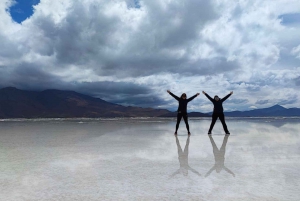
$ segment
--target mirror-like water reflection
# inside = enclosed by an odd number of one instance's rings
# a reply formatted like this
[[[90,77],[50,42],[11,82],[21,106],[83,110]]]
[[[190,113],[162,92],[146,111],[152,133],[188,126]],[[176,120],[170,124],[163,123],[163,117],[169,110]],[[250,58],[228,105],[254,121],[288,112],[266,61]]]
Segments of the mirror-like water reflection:
[[[217,124],[213,131],[220,134],[209,137],[206,133],[210,119],[190,119],[190,124],[192,136],[188,137],[184,128],[180,128],[176,137],[172,134],[175,122],[171,119],[121,119],[119,120],[27,121],[11,122],[13,121],[0,122],[0,200],[161,200],[299,200],[300,158],[300,120],[294,119],[229,119],[227,123],[231,131],[231,136],[222,135],[222,126]]]

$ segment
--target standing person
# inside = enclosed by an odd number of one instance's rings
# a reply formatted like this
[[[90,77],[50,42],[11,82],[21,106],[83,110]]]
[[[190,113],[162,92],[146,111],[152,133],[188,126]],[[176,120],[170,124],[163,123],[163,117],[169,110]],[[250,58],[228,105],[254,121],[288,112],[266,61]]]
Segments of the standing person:
[[[178,114],[177,115],[177,119],[176,130],[174,134],[177,135],[177,131],[179,127],[180,122],[183,116],[184,122],[185,122],[188,133],[189,136],[191,134],[189,130],[188,118],[187,113],[187,106],[188,102],[189,102],[199,95],[199,93],[187,99],[186,97],[187,97],[185,93],[182,94],[180,98],[175,95],[168,90],[166,91],[179,102],[178,111],[177,109]]]
[[[219,118],[223,126],[225,133],[229,135],[230,134],[228,130],[227,126],[225,122],[225,118],[224,116],[222,103],[230,96],[234,93],[233,92],[232,90],[228,95],[221,99],[216,95],[214,97],[214,99],[213,99],[204,91],[201,92],[214,104],[214,108],[212,116],[212,121],[209,129],[208,134],[211,134],[213,128],[217,119]]]

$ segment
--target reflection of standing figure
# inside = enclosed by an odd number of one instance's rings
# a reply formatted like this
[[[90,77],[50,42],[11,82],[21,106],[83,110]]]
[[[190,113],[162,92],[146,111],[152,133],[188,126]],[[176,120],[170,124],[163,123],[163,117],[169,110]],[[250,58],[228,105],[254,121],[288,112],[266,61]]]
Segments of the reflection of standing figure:
[[[199,95],[199,93],[187,99],[187,97],[185,93],[182,94],[180,98],[175,95],[168,90],[166,91],[179,102],[179,104],[177,112],[177,118],[176,129],[174,134],[177,135],[177,130],[178,130],[181,119],[183,118],[186,125],[187,130],[189,135],[191,134],[189,128],[188,119],[187,110],[187,106],[188,102],[192,101],[193,99]]]
[[[222,103],[233,94],[232,90],[228,95],[221,99],[216,95],[213,100],[206,92],[202,91],[203,94],[214,104],[214,108],[212,116],[212,121],[209,129],[208,134],[211,134],[211,132],[214,126],[217,119],[219,118],[223,126],[223,128],[226,134],[230,134],[227,128],[227,126],[225,122],[225,116],[224,116]]]
[[[189,175],[188,174],[188,170],[189,170],[200,176],[202,175],[195,170],[189,166],[188,161],[188,149],[190,140],[190,136],[188,136],[185,147],[184,152],[183,152],[181,147],[177,135],[176,137],[176,141],[178,152],[178,157],[180,165],[180,168],[170,176],[172,177],[180,173],[181,173],[185,176]]]
[[[225,163],[225,154],[227,141],[229,136],[227,134],[225,137],[224,135],[223,143],[220,149],[220,151],[217,147],[212,137],[210,136],[209,136],[213,149],[214,156],[215,160],[215,164],[208,172],[205,176],[206,177],[210,175],[213,170],[216,170],[217,173],[221,172],[222,168],[223,169],[234,176],[235,178],[235,174],[226,167],[224,163]]]

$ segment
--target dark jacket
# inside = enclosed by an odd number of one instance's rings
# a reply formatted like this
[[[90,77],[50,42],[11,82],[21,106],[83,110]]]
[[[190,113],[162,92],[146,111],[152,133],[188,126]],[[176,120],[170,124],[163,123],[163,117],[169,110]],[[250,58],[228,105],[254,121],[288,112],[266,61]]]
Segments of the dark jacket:
[[[187,113],[187,104],[196,97],[197,97],[197,94],[193,96],[188,99],[183,99],[178,97],[172,93],[170,91],[170,95],[176,99],[179,103],[178,110],[177,109],[178,113]]]
[[[204,95],[214,104],[214,108],[213,113],[223,113],[223,108],[222,103],[232,94],[229,94],[223,98],[218,100],[219,101],[217,101],[209,96],[210,95],[206,94]]]

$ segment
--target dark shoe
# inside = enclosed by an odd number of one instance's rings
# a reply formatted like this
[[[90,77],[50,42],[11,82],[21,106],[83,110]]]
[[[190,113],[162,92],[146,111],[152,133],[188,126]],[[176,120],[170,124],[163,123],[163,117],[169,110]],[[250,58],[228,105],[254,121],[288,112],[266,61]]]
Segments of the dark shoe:
[[[188,131],[188,135],[191,135],[190,131],[189,133]]]
[[[174,135],[177,135],[177,132],[175,132]]]
[[[208,135],[211,135],[211,131],[208,131]]]
[[[227,130],[226,135],[230,135],[230,132],[228,131]]]

